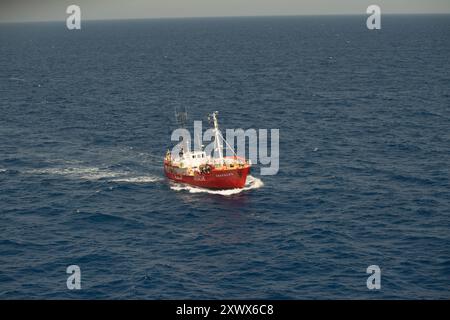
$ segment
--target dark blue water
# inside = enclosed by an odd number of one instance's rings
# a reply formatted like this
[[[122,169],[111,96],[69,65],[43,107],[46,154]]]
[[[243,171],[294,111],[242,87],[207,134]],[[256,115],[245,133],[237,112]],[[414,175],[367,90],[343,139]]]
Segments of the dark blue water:
[[[449,183],[450,133],[450,16],[384,16],[381,31],[367,31],[364,17],[235,18],[105,22],[84,22],[82,31],[68,31],[64,23],[0,24],[0,299],[23,298],[265,298],[286,299],[321,298],[450,298],[450,187]],[[258,167],[252,174],[257,185],[233,196],[175,188],[163,178],[161,160],[170,143],[174,107],[187,107],[191,121],[204,119],[208,112],[220,110],[222,128],[280,128],[280,172],[274,176],[260,176]],[[66,287],[66,267],[73,264],[81,266],[82,290],[70,292]],[[366,286],[366,267],[375,264],[381,267],[381,291],[369,291]]]

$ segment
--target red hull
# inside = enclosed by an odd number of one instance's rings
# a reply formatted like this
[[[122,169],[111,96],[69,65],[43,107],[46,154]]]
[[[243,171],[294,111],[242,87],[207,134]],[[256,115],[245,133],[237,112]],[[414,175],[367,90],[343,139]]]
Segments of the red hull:
[[[192,176],[188,175],[177,174],[172,171],[170,166],[164,165],[164,170],[167,177],[171,180],[178,182],[196,186],[199,187],[211,189],[228,189],[243,188],[245,185],[247,176],[250,171],[250,167],[248,166],[241,168],[230,169],[222,170],[218,170],[214,169],[209,173],[204,174],[196,173]]]

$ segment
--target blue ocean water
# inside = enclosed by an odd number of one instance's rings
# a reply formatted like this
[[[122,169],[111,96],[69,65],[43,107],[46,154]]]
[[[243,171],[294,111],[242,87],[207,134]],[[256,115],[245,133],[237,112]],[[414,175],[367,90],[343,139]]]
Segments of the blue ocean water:
[[[364,16],[317,17],[178,19],[84,22],[80,31],[68,31],[63,23],[0,24],[0,298],[162,299],[200,298],[343,299],[389,299],[450,298],[450,190],[449,179],[450,133],[450,16],[383,16],[381,31],[367,30]],[[191,121],[205,119],[206,114],[219,109],[222,128],[280,128],[280,171],[275,176],[260,176],[258,166],[253,172],[251,186],[242,192],[228,195],[202,192],[189,188],[177,188],[164,179],[161,160],[170,144],[174,108],[186,107]],[[82,290],[69,291],[66,286],[66,267],[73,264],[81,266]],[[381,266],[381,290],[367,290],[368,265]]]

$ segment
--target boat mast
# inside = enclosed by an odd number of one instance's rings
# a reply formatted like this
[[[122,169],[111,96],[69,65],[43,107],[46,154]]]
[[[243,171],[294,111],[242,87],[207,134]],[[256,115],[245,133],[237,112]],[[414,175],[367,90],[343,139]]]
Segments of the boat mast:
[[[175,106],[175,117],[178,124],[182,129],[186,128],[186,125],[188,114],[185,106],[184,111],[179,112]],[[184,152],[190,152],[190,141],[188,140],[189,141],[184,141],[184,147],[183,145]]]
[[[221,136],[218,124],[217,115],[218,115],[218,111],[215,111],[212,115],[213,122],[214,128],[215,142],[215,146],[216,150],[218,150],[220,164],[223,164],[223,147],[221,141]]]

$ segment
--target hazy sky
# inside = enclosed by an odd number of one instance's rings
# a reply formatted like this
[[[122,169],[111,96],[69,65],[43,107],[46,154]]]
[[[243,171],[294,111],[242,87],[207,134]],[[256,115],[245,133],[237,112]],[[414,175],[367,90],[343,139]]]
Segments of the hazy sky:
[[[380,6],[383,13],[450,13],[450,0],[0,0],[0,22],[19,21],[34,21],[65,20],[68,15],[64,12],[69,4],[76,4],[81,7],[82,19],[88,20],[97,19],[119,19],[142,18],[175,17],[235,16],[282,15],[336,14],[364,14],[367,7],[371,4],[376,4]]]

